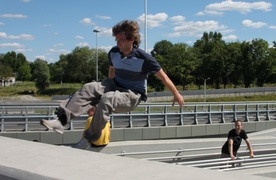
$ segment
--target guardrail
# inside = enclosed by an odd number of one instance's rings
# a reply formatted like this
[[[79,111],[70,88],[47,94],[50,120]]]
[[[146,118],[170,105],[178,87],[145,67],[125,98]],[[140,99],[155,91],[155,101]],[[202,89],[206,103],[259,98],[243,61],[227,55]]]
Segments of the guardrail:
[[[215,154],[209,154],[210,158],[206,158],[206,154],[205,159],[195,160],[191,160],[179,162],[174,163],[180,165],[209,169],[223,171],[229,171],[247,169],[265,167],[271,166],[275,166],[276,164],[276,143],[262,143],[260,144],[252,144],[253,147],[254,145],[254,154],[255,154],[254,158],[249,158],[248,155],[248,151],[245,150],[238,153],[242,156],[238,156],[235,160],[231,160],[230,158],[213,158]],[[179,160],[182,157],[178,157],[178,162]],[[269,146],[268,148],[264,148],[262,147],[266,147]],[[214,148],[210,148],[211,151]],[[241,147],[246,147],[245,145]],[[203,156],[199,155],[197,157],[201,156],[202,157]]]
[[[239,118],[245,122],[256,121],[269,121],[276,120],[276,102],[253,102],[251,103],[186,103],[184,107],[180,108],[178,105],[174,106],[170,104],[158,103],[141,103],[134,111],[127,113],[113,113],[110,120],[111,122],[112,128],[132,128],[134,127],[177,126],[208,124],[230,123]],[[45,128],[39,124],[41,119],[51,119],[55,117],[54,111],[58,107],[59,103],[35,103],[31,104],[0,104],[1,112],[0,118],[1,132],[14,131],[38,131],[45,130]],[[87,114],[84,114],[79,117],[72,120],[70,125],[68,126],[68,130],[83,129],[87,118]]]
[[[113,154],[114,155],[128,157],[134,157],[146,160],[164,162],[172,164],[188,166],[214,170],[225,171],[239,170],[253,168],[272,166],[276,166],[276,143],[262,143],[258,144],[252,144],[255,154],[254,158],[249,158],[249,153],[247,149],[244,149],[248,146],[244,145],[241,145],[241,149],[238,154],[240,154],[236,160],[232,160],[229,158],[220,158],[220,153],[221,147],[191,148],[193,149],[182,149],[155,151],[134,152],[130,152],[122,151],[121,153]],[[146,156],[148,158],[142,158]]]

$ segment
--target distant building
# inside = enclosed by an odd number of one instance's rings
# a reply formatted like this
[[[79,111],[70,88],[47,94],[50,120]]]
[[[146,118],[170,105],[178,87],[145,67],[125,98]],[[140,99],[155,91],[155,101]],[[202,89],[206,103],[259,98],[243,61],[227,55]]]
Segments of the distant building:
[[[15,77],[6,77],[5,79],[3,76],[0,80],[0,86],[4,86],[2,87],[8,86],[15,85]]]

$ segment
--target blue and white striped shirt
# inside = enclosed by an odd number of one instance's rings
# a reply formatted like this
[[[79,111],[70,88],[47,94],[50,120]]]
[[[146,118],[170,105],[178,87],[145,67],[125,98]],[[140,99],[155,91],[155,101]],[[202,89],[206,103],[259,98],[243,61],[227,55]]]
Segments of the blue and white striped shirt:
[[[141,49],[139,48],[133,48],[132,52],[127,56],[122,58],[122,54],[117,46],[114,46],[109,52],[108,56],[110,64],[110,65],[114,67],[115,71],[115,75],[114,79],[113,79],[117,86],[122,88],[127,89],[141,93],[145,93],[146,89],[146,80],[148,76],[149,73],[154,73],[158,72],[161,68],[158,62],[152,56]]]

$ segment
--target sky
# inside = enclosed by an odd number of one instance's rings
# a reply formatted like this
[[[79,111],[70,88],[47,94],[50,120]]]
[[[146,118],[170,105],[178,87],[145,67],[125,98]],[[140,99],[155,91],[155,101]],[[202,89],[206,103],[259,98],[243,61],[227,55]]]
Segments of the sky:
[[[276,27],[275,14],[276,0],[263,1],[253,0],[238,1],[232,0],[6,0],[5,0],[0,0],[0,54],[4,54],[11,51],[24,54],[30,63],[39,58],[51,63],[58,62],[60,54],[66,54],[70,53],[77,47],[83,47],[98,48],[107,51],[116,44],[112,35],[112,27],[119,22],[126,19],[135,20],[139,23],[142,40],[140,47],[148,52],[152,50],[155,44],[160,41],[165,40],[169,41],[174,44],[179,43],[185,43],[192,46],[195,41],[200,39],[204,32],[220,32],[226,42],[246,41],[250,41],[254,39],[265,39],[272,47],[272,42],[276,40]],[[98,34],[92,31],[99,30]],[[147,19],[145,24],[145,14]]]

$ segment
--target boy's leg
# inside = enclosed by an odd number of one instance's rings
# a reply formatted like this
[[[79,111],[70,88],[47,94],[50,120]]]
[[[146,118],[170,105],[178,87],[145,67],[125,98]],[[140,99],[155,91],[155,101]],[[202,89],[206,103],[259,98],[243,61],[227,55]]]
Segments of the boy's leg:
[[[57,131],[57,132],[62,134],[64,128],[62,127],[64,126],[68,123],[70,123],[70,120],[74,118],[79,116],[90,108],[94,105],[98,103],[104,93],[108,91],[115,90],[115,86],[114,82],[110,79],[108,78],[101,82],[102,83],[94,82],[88,83],[86,84],[80,89],[67,101],[61,103],[58,112],[58,120],[52,120],[55,122],[50,122],[51,120],[42,120],[42,124],[48,128]]]
[[[137,93],[135,93],[129,90],[130,91],[124,92],[116,91],[112,92],[108,92],[103,95],[101,100],[98,105],[97,109],[94,115],[93,120],[88,130],[85,131],[85,138],[90,142],[92,142],[96,140],[101,136],[101,132],[102,130],[105,126],[108,121],[110,121],[110,114],[113,112],[129,112],[136,108],[137,106],[141,101],[141,95]]]

